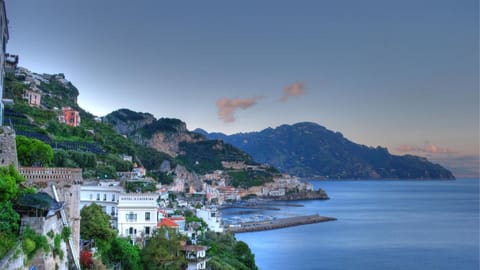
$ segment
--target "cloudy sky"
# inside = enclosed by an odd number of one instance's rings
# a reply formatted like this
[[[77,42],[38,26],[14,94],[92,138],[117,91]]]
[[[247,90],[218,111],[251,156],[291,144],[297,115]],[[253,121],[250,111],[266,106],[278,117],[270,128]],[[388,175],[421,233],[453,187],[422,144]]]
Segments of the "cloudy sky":
[[[184,120],[190,130],[199,127],[209,130],[230,133],[255,130],[303,121],[312,121],[341,132],[352,141],[372,146],[382,145],[397,154],[409,153],[428,157],[455,170],[457,176],[478,175],[479,137],[479,83],[478,0],[394,0],[284,1],[280,0],[236,1],[85,0],[79,1],[42,0],[6,0],[10,34],[7,51],[20,55],[20,65],[39,73],[64,73],[80,91],[79,104],[94,114],[101,116],[120,108],[152,113],[157,117],[174,117]]]

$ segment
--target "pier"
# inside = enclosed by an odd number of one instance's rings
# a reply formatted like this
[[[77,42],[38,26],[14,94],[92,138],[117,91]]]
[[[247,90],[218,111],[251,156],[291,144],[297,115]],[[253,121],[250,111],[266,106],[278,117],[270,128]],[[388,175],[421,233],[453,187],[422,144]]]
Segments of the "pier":
[[[320,216],[318,214],[314,215],[300,216],[288,218],[283,218],[272,220],[265,221],[245,222],[230,226],[227,230],[237,233],[250,232],[276,229],[296,226],[316,223],[329,221],[333,221],[337,220],[337,218]]]

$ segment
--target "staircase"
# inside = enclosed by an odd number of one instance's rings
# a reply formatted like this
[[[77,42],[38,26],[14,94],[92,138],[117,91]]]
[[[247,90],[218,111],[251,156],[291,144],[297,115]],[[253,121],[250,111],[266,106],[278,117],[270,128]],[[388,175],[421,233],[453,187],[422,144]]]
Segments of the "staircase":
[[[80,270],[81,270],[80,266],[79,257],[79,253],[74,244],[73,238],[71,234],[68,241],[68,247],[71,254],[70,254],[74,261],[75,267],[75,269]],[[60,212],[62,221],[64,227],[70,227],[63,206]],[[57,192],[56,187],[53,183],[52,185],[52,189],[55,199],[55,200],[59,201],[59,198]]]

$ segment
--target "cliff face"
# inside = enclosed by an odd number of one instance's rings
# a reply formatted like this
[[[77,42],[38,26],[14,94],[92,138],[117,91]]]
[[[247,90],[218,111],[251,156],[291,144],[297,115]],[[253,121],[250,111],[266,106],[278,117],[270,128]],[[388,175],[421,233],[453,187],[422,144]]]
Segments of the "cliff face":
[[[200,141],[205,140],[204,136],[188,131],[185,123],[178,119],[164,118],[157,119],[152,115],[148,113],[144,113],[134,112],[127,109],[120,109],[105,116],[104,121],[112,125],[115,130],[121,134],[127,136],[138,144],[153,148],[157,150],[168,154],[174,157],[180,153],[179,144],[183,142],[190,143],[194,143]]]
[[[391,155],[386,148],[378,147],[370,147],[354,143],[346,138],[341,133],[331,131],[315,123],[304,122],[291,125],[283,125],[276,128],[269,128],[258,132],[242,133],[230,135],[219,133],[207,133],[202,130],[196,130],[201,134],[205,135],[210,139],[221,139],[233,145],[250,154],[256,161],[272,165],[283,171],[300,177],[338,179],[455,179],[450,171],[437,164],[431,163],[425,158],[409,155],[401,156]]]
[[[123,135],[129,135],[136,130],[141,128],[146,125],[150,124],[156,120],[154,116],[148,113],[144,113],[134,112],[130,110],[126,109],[120,109],[105,116],[103,121],[106,123],[111,124],[115,130],[119,133]]]
[[[168,154],[175,158],[179,152],[179,144],[182,142],[193,142],[197,141],[188,134],[184,134],[162,133],[161,132],[153,134],[151,138],[146,138],[142,136],[137,134],[131,137],[131,138],[135,143],[147,146]]]

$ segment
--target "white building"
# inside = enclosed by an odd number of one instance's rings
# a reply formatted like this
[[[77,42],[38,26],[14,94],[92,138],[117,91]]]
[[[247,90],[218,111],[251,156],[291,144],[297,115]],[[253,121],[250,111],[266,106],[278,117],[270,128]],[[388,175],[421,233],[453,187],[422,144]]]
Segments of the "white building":
[[[146,169],[142,166],[136,167],[138,166],[134,166],[134,169],[133,167],[132,172],[136,174],[136,177],[141,178],[145,177],[146,175]]]
[[[134,193],[136,194],[129,193],[131,194],[124,194],[119,196],[118,213],[118,229],[120,237],[130,237],[134,243],[140,239],[151,236],[157,225],[157,217],[158,203],[157,205],[158,194],[150,193],[146,194]]]
[[[123,154],[119,156],[123,159],[122,160],[126,161],[131,162],[133,161],[133,157],[130,155]]]
[[[204,208],[200,209],[196,209],[196,216],[203,219],[207,224],[209,229],[210,230],[216,232],[223,232],[222,220],[221,217],[220,213],[217,209],[213,208],[211,209]]]
[[[119,182],[110,181],[106,182],[101,181],[99,182],[95,181],[95,182],[86,183],[81,186],[80,191],[80,208],[95,203],[101,206],[104,212],[112,217],[112,226],[117,229],[117,225],[116,218],[117,220],[119,198],[124,192],[123,188],[119,184]]]
[[[182,247],[182,251],[184,251],[188,264],[187,270],[202,270],[207,269],[206,267],[206,263],[208,260],[206,256],[206,252],[208,248],[207,246],[202,246],[188,245]]]

